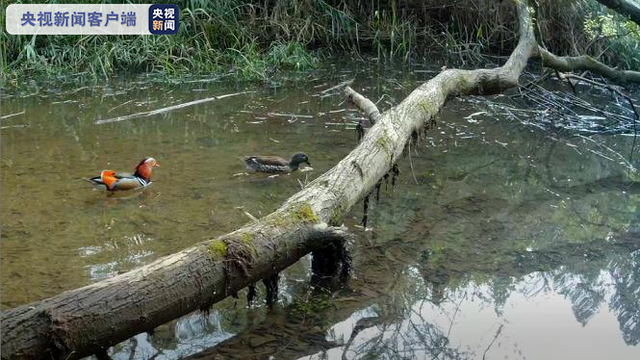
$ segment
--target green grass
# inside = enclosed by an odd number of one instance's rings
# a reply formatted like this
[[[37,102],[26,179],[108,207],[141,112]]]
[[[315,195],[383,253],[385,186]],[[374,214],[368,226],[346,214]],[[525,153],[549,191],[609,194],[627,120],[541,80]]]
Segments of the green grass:
[[[249,80],[263,80],[268,78],[274,70],[289,69],[305,70],[314,67],[318,61],[316,53],[294,39],[271,41],[258,31],[258,20],[250,15],[251,5],[244,1],[233,0],[197,1],[176,1],[181,6],[180,29],[177,35],[171,36],[30,36],[14,36],[2,33],[2,59],[0,64],[3,80],[13,83],[26,76],[30,78],[47,78],[64,76],[88,79],[107,79],[119,71],[156,73],[168,77],[178,77],[187,74],[192,75],[215,74],[230,72],[239,78]]]

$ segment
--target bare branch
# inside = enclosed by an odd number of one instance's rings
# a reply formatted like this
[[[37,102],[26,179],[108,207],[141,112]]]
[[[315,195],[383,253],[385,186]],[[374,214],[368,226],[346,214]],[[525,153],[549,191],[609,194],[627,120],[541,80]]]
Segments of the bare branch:
[[[347,85],[344,89],[344,93],[351,102],[363,112],[367,115],[372,125],[376,123],[380,118],[381,114],[376,105],[370,100],[357,92]]]
[[[640,83],[640,72],[628,70],[620,70],[612,68],[587,55],[584,55],[576,57],[561,57],[553,54],[547,50],[539,46],[538,51],[544,65],[560,71],[565,72],[580,70],[589,70],[615,81],[623,83],[631,82],[636,83]]]
[[[108,119],[103,119],[95,121],[95,124],[103,124],[124,121],[143,117],[147,117],[164,113],[188,107],[205,103],[230,97],[251,93],[250,91],[245,91],[236,93],[222,95],[193,101],[172,106],[154,110],[136,113],[117,117]]]

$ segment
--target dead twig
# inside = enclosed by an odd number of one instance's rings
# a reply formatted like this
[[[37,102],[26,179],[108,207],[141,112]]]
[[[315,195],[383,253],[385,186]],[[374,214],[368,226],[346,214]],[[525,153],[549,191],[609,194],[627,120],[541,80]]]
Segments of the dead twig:
[[[640,119],[640,115],[637,110],[631,98],[619,90],[612,86],[602,83],[577,75],[569,73],[558,73],[561,79],[573,79],[577,80],[596,86],[609,90],[623,97],[627,100],[630,105],[633,112],[636,120]]]
[[[342,88],[352,84],[354,80],[355,79],[351,79],[342,82],[334,86],[324,90],[319,93],[320,96],[322,96],[332,92],[336,90],[338,90],[342,89]]]
[[[109,113],[114,110],[123,106],[132,102],[134,100],[129,100],[125,102],[112,108],[107,111],[107,113]]]
[[[501,324],[495,334],[494,337],[490,343],[484,351],[482,359],[484,360],[486,359],[486,355],[489,350],[496,340],[500,334],[504,325],[505,324]]]
[[[30,127],[26,124],[19,124],[15,125],[11,125],[5,126],[0,127],[0,131],[1,130],[12,128],[26,128]]]
[[[286,113],[278,113],[270,112],[266,114],[268,115],[266,116],[274,117],[278,117],[297,118],[302,118],[311,119],[314,117],[311,115],[300,114]]]
[[[637,122],[640,118],[640,115],[637,110],[631,98],[627,95],[612,86],[605,84],[576,75],[569,73],[559,73],[559,78],[566,79],[570,83],[570,79],[575,79],[596,86],[604,88],[613,92],[614,93],[619,95],[626,99],[630,106],[634,114],[633,121],[633,132],[634,136],[633,141],[631,148],[631,152],[629,158],[629,162],[633,162],[633,155],[635,151],[636,142],[637,138]]]
[[[23,110],[23,111],[15,113],[5,115],[1,116],[0,115],[0,120],[2,120],[7,119],[12,117],[21,115],[25,114],[26,110]]]
[[[108,119],[103,119],[95,121],[97,125],[116,122],[124,121],[143,117],[147,117],[172,111],[217,100],[220,100],[226,98],[245,94],[252,93],[252,91],[244,91],[235,93],[222,95],[193,101],[159,109],[131,114]]]

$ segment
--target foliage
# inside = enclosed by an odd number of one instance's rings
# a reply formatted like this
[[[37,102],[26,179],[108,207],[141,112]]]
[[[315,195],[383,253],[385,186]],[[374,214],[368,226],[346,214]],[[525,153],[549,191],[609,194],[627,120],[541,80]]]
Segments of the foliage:
[[[591,45],[596,52],[602,53],[608,62],[619,64],[627,68],[640,69],[640,59],[637,55],[640,50],[640,26],[634,22],[626,19],[621,16],[601,7],[594,7],[590,13],[585,19],[584,24],[585,31],[591,41]]]
[[[241,79],[265,81],[281,69],[305,70],[314,67],[323,54],[344,54],[359,57],[369,54],[376,56],[378,60],[400,59],[406,62],[444,60],[445,65],[474,67],[488,63],[487,54],[504,55],[510,52],[517,38],[513,4],[507,1],[477,0],[458,2],[439,0],[400,0],[366,2],[357,0],[173,0],[180,7],[180,30],[175,36],[13,36],[2,32],[0,36],[2,79],[15,82],[20,76],[38,77],[107,78],[118,72],[151,72],[170,77],[209,74],[230,74]],[[562,55],[577,55],[586,52],[603,57],[613,65],[638,68],[637,48],[639,39],[637,25],[621,20],[593,1],[540,0],[536,8],[538,37],[549,49]],[[0,21],[4,27],[5,17],[4,12]],[[43,1],[28,0],[22,2],[39,3]],[[102,1],[106,3],[121,3],[117,1]]]
[[[317,56],[300,43],[292,39],[271,42],[261,37],[256,18],[250,15],[253,6],[249,2],[236,0],[228,1],[218,0],[212,1],[191,0],[187,1],[174,1],[181,7],[179,33],[174,36],[37,36],[13,36],[2,32],[2,64],[2,76],[4,80],[16,81],[19,76],[39,77],[86,76],[82,78],[107,78],[116,72],[152,72],[171,77],[186,75],[230,72],[240,78],[252,80],[265,79],[276,69],[289,68],[300,70],[312,68],[317,62]]]

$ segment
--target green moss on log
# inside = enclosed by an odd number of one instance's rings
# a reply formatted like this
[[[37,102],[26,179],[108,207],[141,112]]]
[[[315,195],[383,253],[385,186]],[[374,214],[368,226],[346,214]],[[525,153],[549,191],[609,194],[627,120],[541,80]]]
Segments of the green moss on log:
[[[222,259],[226,257],[228,252],[228,246],[224,240],[220,239],[216,239],[211,242],[207,247],[208,250],[211,255],[214,259],[218,260]]]
[[[269,216],[266,220],[268,224],[273,226],[280,227],[287,225],[290,221],[287,217],[287,213],[285,212],[276,212]]]
[[[381,135],[380,133],[380,137],[376,140],[376,144],[378,147],[383,149],[387,154],[391,155],[392,151],[392,142],[386,129],[383,129]]]
[[[393,142],[390,137],[388,133],[387,129],[383,129],[381,133],[376,141],[376,146],[386,153],[389,159],[389,162],[391,162],[394,156],[393,146]]]
[[[251,232],[245,232],[241,234],[240,239],[241,243],[246,247],[253,253],[257,253],[257,248],[255,244],[255,234]]]
[[[432,118],[433,116],[439,112],[439,110],[435,104],[434,104],[432,99],[431,98],[427,98],[421,101],[420,101],[418,105],[421,110],[425,113],[424,116]]]
[[[316,214],[314,212],[310,204],[305,202],[305,203],[300,204],[293,209],[291,213],[292,213],[292,218],[296,221],[300,221],[314,223],[319,223],[320,221]]]
[[[303,202],[292,206],[289,210],[281,211],[274,213],[266,218],[267,224],[278,227],[283,227],[301,222],[314,223],[319,223],[320,220],[313,210],[311,206],[308,202]]]
[[[346,206],[345,206],[341,204],[334,208],[330,221],[330,225],[335,226],[339,225],[344,215]]]
[[[387,152],[389,152],[389,143],[387,138],[383,136],[379,138],[378,138],[376,142],[377,145],[382,148]]]
[[[246,233],[242,233],[241,237],[241,241],[246,244],[251,245],[253,244],[255,238],[254,234],[249,232],[244,232]]]

